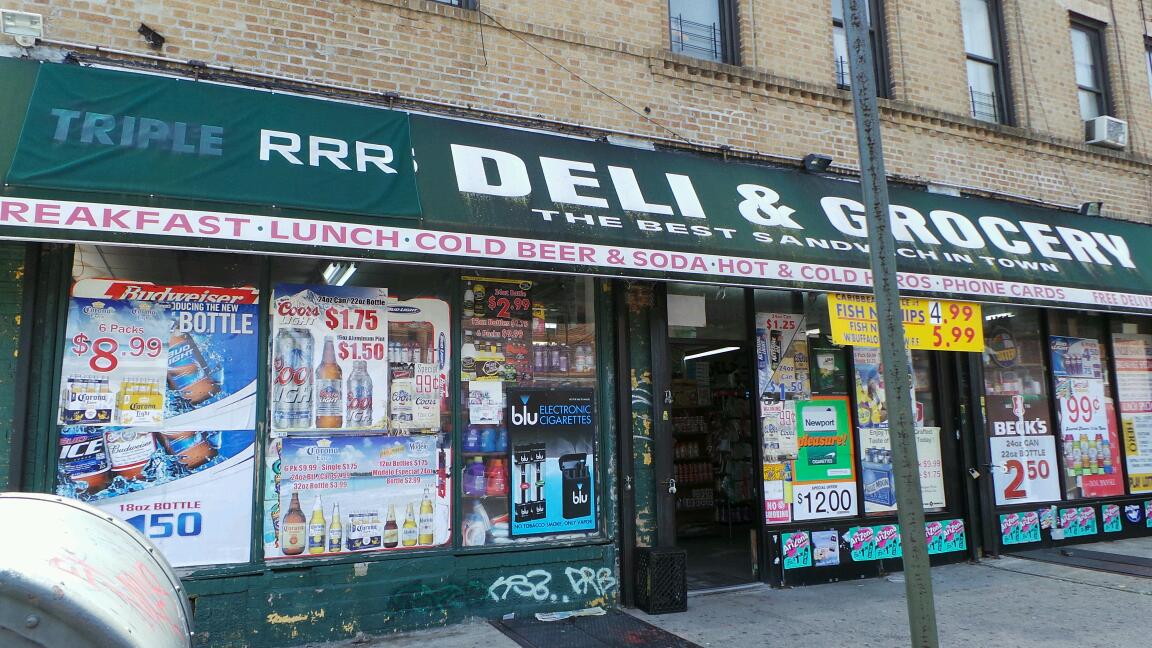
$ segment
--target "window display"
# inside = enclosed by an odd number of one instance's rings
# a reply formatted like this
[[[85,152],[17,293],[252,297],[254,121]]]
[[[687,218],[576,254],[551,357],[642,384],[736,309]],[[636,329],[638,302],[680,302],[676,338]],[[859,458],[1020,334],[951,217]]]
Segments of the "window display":
[[[583,537],[596,530],[598,520],[596,447],[595,354],[591,279],[509,276],[494,274],[462,278],[461,358],[460,369],[465,428],[460,441],[463,459],[461,470],[462,518],[461,541],[464,546],[503,544],[552,538]]]
[[[451,540],[451,443],[447,377],[450,365],[448,292],[452,274],[380,265],[355,265],[293,260],[273,264],[274,294],[271,310],[269,398],[271,438],[266,458],[264,540],[266,558],[302,558],[371,551],[396,551],[442,546]]]
[[[82,246],[76,247],[60,384],[58,494],[81,499],[130,523],[155,542],[174,566],[246,562],[250,552],[251,515],[260,293],[252,286],[258,276],[254,262],[239,256]]]
[[[988,305],[984,310],[986,337],[984,356],[985,417],[991,453],[996,504],[1003,505],[1056,501],[1061,499],[1054,431],[1049,413],[1048,387],[1045,382],[1044,356],[1047,345],[1041,336],[1040,311],[1014,307]]]
[[[1124,440],[1128,489],[1131,494],[1152,492],[1152,324],[1146,320],[1119,319],[1112,321],[1112,343],[1115,356],[1116,385]]]

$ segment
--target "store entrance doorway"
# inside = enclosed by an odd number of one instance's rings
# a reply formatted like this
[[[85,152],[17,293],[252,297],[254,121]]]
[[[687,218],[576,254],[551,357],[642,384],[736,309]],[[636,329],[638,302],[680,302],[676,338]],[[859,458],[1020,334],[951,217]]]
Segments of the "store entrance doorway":
[[[672,457],[667,514],[675,518],[672,528],[676,546],[686,551],[688,588],[695,591],[751,583],[758,579],[757,552],[759,536],[756,428],[753,416],[754,363],[755,351],[747,334],[746,293],[743,289],[670,283],[667,290],[668,310],[666,354],[668,383],[666,405],[669,419],[656,450]]]

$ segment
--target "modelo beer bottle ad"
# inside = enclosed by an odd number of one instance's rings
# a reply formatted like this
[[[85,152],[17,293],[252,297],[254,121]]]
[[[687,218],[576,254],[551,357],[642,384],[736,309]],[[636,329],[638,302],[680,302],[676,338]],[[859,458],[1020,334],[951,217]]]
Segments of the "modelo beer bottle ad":
[[[235,495],[252,491],[259,294],[256,289],[158,285],[149,283],[87,278],[75,284],[70,302],[59,398],[60,440],[57,493],[88,502],[129,522],[156,543],[174,566],[244,562],[249,559],[251,506]]]
[[[270,386],[271,427],[274,435],[280,436],[299,431],[350,431],[388,428],[390,398],[411,408],[412,393],[391,395],[389,388],[388,292],[383,288],[280,284],[276,286],[272,308],[273,328]]]
[[[506,418],[509,433],[511,514],[510,536],[519,537],[594,531],[597,527],[595,488],[595,409],[593,389],[526,389],[508,388],[506,398]]]

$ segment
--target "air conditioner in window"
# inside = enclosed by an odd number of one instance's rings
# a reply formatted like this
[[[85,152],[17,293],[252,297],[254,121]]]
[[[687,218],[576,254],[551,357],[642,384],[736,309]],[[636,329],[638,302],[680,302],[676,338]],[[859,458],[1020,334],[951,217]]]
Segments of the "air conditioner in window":
[[[1126,121],[1109,116],[1101,116],[1085,121],[1086,133],[1086,143],[1120,149],[1126,148],[1128,141],[1128,125]]]

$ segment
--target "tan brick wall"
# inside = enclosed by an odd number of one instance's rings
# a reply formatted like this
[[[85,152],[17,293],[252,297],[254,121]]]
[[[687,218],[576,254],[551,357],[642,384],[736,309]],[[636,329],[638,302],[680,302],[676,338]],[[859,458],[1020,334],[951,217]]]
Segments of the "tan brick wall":
[[[204,62],[249,71],[518,115],[688,142],[704,147],[726,145],[776,158],[796,159],[813,150],[831,153],[840,167],[856,166],[850,94],[835,87],[829,0],[746,0],[738,1],[741,67],[711,64],[668,53],[667,0],[481,0],[482,16],[424,0],[180,0],[4,1],[5,7],[43,13],[49,40]],[[1107,215],[1152,222],[1152,131],[1152,105],[1144,59],[1144,29],[1138,0],[1003,0],[1007,66],[1017,127],[992,127],[969,119],[959,0],[887,0],[885,12],[893,87],[892,99],[883,103],[888,171],[901,178],[948,183],[1066,205],[1103,198]],[[1069,10],[1103,20],[1113,102],[1118,115],[1131,122],[1132,147],[1119,153],[1084,146],[1071,58]],[[169,39],[160,54],[149,49],[135,29],[143,21]]]

